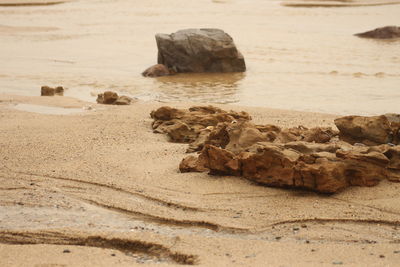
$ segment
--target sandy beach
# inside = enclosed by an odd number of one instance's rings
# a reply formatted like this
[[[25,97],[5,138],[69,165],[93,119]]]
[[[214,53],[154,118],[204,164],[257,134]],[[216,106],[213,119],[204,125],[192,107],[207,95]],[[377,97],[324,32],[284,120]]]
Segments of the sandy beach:
[[[211,176],[205,173],[179,173],[178,166],[185,153],[187,145],[168,142],[166,136],[152,133],[150,112],[166,103],[140,101],[128,106],[114,106],[94,104],[67,97],[32,97],[1,94],[0,99],[0,145],[1,149],[0,174],[0,266],[46,266],[128,266],[144,264],[151,266],[194,264],[205,266],[396,266],[400,259],[399,247],[400,233],[399,183],[384,182],[374,187],[352,187],[333,195],[325,195],[299,190],[289,190],[260,186],[242,178]],[[270,123],[282,126],[332,126],[335,115],[221,105],[221,108],[249,112],[256,123]],[[77,112],[65,115],[54,115],[59,109]],[[171,106],[186,108],[191,104],[175,104]]]

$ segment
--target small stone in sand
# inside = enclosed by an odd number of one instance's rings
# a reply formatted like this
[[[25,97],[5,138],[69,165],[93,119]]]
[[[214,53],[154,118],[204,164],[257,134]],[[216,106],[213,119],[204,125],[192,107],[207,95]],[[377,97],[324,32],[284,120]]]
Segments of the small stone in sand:
[[[64,249],[63,252],[64,253],[70,253],[72,252],[68,249]]]

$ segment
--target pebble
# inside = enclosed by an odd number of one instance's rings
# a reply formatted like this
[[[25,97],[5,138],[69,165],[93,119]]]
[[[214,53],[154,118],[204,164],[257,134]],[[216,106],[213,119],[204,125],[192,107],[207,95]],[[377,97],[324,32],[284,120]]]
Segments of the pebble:
[[[72,252],[68,249],[64,249],[63,252],[64,253],[70,253]]]
[[[337,265],[341,265],[344,263],[341,261],[333,261],[332,264]]]

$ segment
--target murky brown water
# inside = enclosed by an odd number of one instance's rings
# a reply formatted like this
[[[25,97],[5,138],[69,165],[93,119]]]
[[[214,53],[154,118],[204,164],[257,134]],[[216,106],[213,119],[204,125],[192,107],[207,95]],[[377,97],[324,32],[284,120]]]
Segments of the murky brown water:
[[[313,8],[284,6],[281,1],[245,0],[167,0],[132,1],[128,0],[81,0],[57,5],[0,7],[0,92],[39,95],[41,85],[62,85],[69,88],[66,94],[94,101],[93,93],[111,89],[146,100],[173,101],[199,101],[225,103],[346,114],[350,113],[373,114],[388,112],[400,112],[400,41],[379,41],[356,38],[353,34],[382,26],[399,24],[400,5],[341,7],[320,8],[317,2],[303,1]],[[245,57],[248,69],[244,74],[208,74],[181,75],[156,79],[144,78],[139,73],[156,62],[157,49],[154,37],[155,33],[171,33],[181,28],[210,27],[221,28],[230,34]]]

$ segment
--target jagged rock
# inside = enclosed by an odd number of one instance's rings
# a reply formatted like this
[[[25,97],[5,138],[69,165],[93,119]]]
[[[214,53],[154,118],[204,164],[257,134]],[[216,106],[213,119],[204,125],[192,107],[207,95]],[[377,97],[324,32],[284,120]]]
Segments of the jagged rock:
[[[322,128],[318,127],[309,129],[302,126],[285,129],[272,125],[256,125],[250,122],[251,118],[246,112],[227,112],[213,106],[196,106],[186,110],[167,107],[162,107],[150,113],[154,121],[152,125],[155,132],[166,133],[172,141],[190,143],[188,151],[201,151],[198,156],[190,155],[183,159],[179,167],[181,172],[208,172],[214,175],[224,175],[241,176],[258,183],[270,186],[297,188],[303,188],[324,193],[334,193],[350,186],[374,186],[384,179],[400,182],[400,146],[395,146],[388,141],[397,142],[395,137],[399,130],[400,120],[400,115],[392,114],[372,117],[350,116],[337,119],[334,123],[339,127],[341,140],[337,139],[338,132],[330,128]]]
[[[246,68],[244,59],[241,53],[237,49],[231,37],[223,31],[218,29],[186,29],[170,34],[156,34],[156,39],[158,50],[158,63],[165,65],[168,69],[172,69],[176,72],[244,72]]]
[[[166,133],[172,142],[193,143],[200,135],[200,133],[209,127],[215,126],[222,122],[231,123],[238,120],[251,120],[250,116],[244,112],[232,112],[234,111],[227,112],[215,107],[210,106],[206,107],[195,107],[191,107],[188,111],[167,107],[162,107],[151,112],[151,116],[154,120],[152,124],[153,131],[156,133]]]
[[[123,105],[130,105],[133,100],[133,99],[127,96],[118,96],[118,94],[114,92],[110,91],[107,91],[102,94],[98,94],[98,96],[96,100],[98,104],[104,104]]]
[[[383,39],[387,39],[400,38],[400,27],[394,26],[384,26],[386,27],[377,28],[373,30],[361,33],[355,34],[356,36],[366,38]]]
[[[206,143],[223,148],[225,148],[234,153],[238,153],[250,146],[258,142],[268,142],[285,143],[303,140],[308,142],[325,143],[329,141],[339,133],[331,128],[314,128],[310,129],[303,127],[292,128],[283,130],[276,126],[272,125],[255,125],[248,121],[242,121],[235,123],[222,123],[214,127],[209,128],[201,132],[197,139],[189,145],[188,152],[200,151]]]
[[[64,88],[61,86],[56,87],[54,88],[47,86],[42,86],[41,89],[41,96],[52,96],[56,95],[63,96],[64,92]]]
[[[387,178],[390,173],[388,167],[391,161],[378,147],[362,147],[346,146],[342,149],[340,145],[324,144],[312,144],[305,142],[298,144],[280,144],[265,142],[258,142],[237,155],[225,149],[206,144],[199,157],[189,156],[183,160],[180,167],[181,171],[204,171],[208,170],[210,174],[241,176],[258,183],[270,186],[281,187],[303,188],[323,193],[334,193],[349,186],[374,186],[382,180]],[[312,146],[301,152],[293,148],[308,145]]]
[[[392,124],[384,114],[380,116],[365,117],[363,116],[348,116],[339,118],[334,121],[336,125],[340,132],[338,137],[342,140],[347,142],[351,144],[358,143],[362,143],[366,145],[376,145],[389,143],[398,142],[398,125],[394,122],[392,127]]]
[[[146,69],[142,74],[145,77],[156,77],[167,76],[172,74],[171,72],[165,65],[161,64],[156,64]]]

